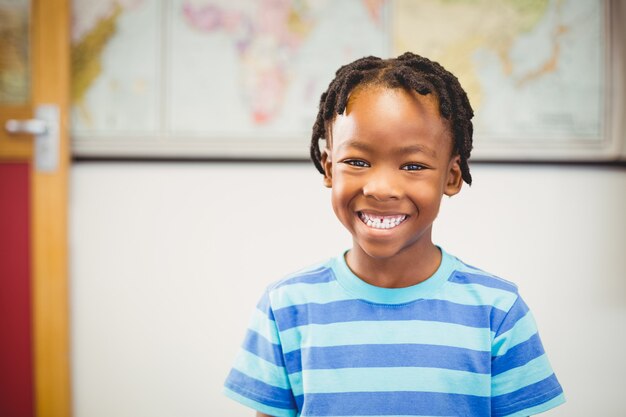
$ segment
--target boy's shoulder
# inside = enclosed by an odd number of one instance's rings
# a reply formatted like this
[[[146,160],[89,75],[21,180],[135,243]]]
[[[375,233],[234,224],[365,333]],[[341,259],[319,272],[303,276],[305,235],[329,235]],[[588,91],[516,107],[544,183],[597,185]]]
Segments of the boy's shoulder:
[[[261,304],[265,305],[264,309],[269,308],[278,309],[285,307],[323,300],[327,300],[335,298],[334,283],[336,282],[332,267],[334,257],[325,261],[316,263],[291,273],[278,280],[271,283],[266,287]]]
[[[517,284],[474,266],[464,262],[458,258],[455,257],[456,265],[454,271],[449,280],[452,282],[463,284],[474,284],[482,286],[502,290],[517,295],[518,293],[518,288]]]
[[[328,282],[333,279],[332,266],[332,259],[330,259],[325,261],[316,263],[303,268],[289,274],[271,283],[267,287],[267,291],[270,292],[288,286],[299,284],[315,284]]]
[[[499,276],[464,262],[455,257],[456,266],[448,279],[449,284],[446,289],[445,298],[464,303],[475,305],[490,306],[495,308],[505,314],[511,312],[516,305],[518,309],[525,310],[525,304],[520,296],[518,286],[514,283]]]

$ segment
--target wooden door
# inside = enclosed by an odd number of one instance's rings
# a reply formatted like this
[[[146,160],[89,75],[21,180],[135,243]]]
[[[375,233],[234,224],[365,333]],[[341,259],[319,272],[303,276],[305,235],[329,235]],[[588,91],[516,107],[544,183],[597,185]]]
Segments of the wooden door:
[[[69,356],[67,216],[69,153],[67,129],[69,90],[69,49],[70,9],[68,0],[0,0],[0,133],[0,317],[0,406],[0,415],[8,417],[36,416],[67,417],[71,415]],[[56,106],[59,112],[59,142],[57,163],[52,169],[40,170],[35,162],[34,139],[30,134],[8,134],[4,126],[9,119],[23,120],[33,118],[40,105]],[[11,33],[25,19],[27,29]]]

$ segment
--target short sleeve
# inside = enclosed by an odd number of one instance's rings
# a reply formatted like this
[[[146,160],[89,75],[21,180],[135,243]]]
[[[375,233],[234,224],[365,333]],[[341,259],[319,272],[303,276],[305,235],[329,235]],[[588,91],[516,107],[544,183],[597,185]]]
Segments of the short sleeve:
[[[268,291],[259,302],[254,312],[243,343],[238,353],[232,368],[224,384],[224,392],[230,398],[263,413],[277,417],[294,417],[297,413],[296,403],[292,392],[284,362],[284,358],[280,341],[279,335],[270,304]]]
[[[561,404],[565,401],[562,388],[554,373],[543,348],[534,318],[523,300],[519,296],[498,327],[492,345],[492,417],[520,417],[534,415],[548,410]]]

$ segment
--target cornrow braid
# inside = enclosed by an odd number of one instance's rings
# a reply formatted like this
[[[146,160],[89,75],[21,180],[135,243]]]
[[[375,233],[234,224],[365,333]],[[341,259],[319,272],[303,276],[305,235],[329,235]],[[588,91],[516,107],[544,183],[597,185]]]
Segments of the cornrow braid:
[[[472,148],[473,125],[471,120],[473,116],[473,111],[466,93],[456,77],[436,62],[412,53],[407,52],[397,58],[383,59],[372,56],[365,57],[343,66],[337,71],[327,90],[320,98],[319,109],[312,131],[310,154],[313,162],[318,171],[324,175],[321,150],[319,143],[320,139],[326,140],[332,123],[336,116],[344,113],[350,94],[357,86],[378,85],[393,88],[402,88],[423,95],[434,93],[438,97],[440,115],[449,122],[453,141],[453,152],[460,156],[460,166],[463,180],[471,185],[472,180],[468,162]]]

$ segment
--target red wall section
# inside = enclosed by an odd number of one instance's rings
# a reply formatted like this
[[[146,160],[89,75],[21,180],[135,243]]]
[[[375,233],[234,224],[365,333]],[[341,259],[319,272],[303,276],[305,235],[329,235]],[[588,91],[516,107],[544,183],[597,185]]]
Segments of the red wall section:
[[[31,335],[31,296],[30,273],[30,212],[29,165],[24,163],[0,163],[0,417],[33,417],[33,377]]]

